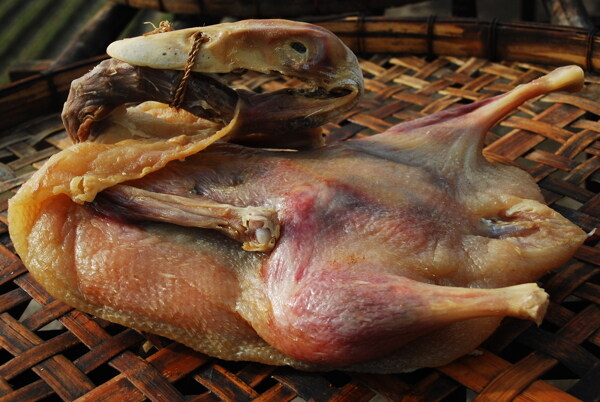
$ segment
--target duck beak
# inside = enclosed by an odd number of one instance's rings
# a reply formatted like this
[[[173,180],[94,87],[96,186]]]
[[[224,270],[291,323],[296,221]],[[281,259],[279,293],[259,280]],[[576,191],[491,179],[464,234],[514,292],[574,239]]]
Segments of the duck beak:
[[[332,85],[362,84],[362,76],[355,56],[334,34],[324,28],[306,23],[283,20],[245,20],[238,22],[164,32],[120,40],[110,44],[107,50],[109,56],[136,66],[142,66],[160,69],[183,70],[186,64],[188,56],[199,37],[203,43],[201,49],[193,61],[192,71],[206,73],[224,73],[244,69],[267,73],[274,72],[314,82],[327,89],[332,89]]]

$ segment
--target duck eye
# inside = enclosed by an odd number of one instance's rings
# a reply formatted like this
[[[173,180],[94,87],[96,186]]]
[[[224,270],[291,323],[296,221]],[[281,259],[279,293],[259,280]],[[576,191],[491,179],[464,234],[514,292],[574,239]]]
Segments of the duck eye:
[[[306,53],[307,49],[305,45],[300,42],[292,42],[290,45],[291,48],[297,52],[302,54]]]

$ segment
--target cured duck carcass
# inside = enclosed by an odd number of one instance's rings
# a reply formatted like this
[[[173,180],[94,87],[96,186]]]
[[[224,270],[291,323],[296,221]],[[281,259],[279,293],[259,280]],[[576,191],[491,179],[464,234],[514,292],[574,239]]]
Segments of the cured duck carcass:
[[[586,237],[584,232],[544,204],[539,188],[527,173],[517,168],[487,161],[482,154],[484,136],[491,126],[526,100],[554,91],[580,89],[584,79],[580,68],[567,66],[498,96],[394,126],[381,134],[324,146],[319,126],[353,108],[362,91],[362,78],[356,56],[331,33],[314,25],[280,20],[248,21],[166,32],[116,42],[107,49],[111,57],[74,83],[62,117],[75,144],[52,157],[11,199],[8,220],[14,246],[33,276],[55,297],[83,311],[126,326],[171,338],[209,355],[232,360],[247,360],[314,370],[340,369],[377,372],[397,372],[444,364],[477,348],[507,315],[541,322],[549,297],[534,281],[570,258]],[[283,74],[305,82],[304,87],[260,93],[227,87],[215,74],[245,70]]]

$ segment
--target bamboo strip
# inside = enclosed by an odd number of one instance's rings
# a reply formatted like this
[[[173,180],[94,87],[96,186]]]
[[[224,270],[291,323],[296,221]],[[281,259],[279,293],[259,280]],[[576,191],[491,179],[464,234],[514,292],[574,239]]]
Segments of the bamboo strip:
[[[542,63],[557,65],[576,64],[594,71],[600,69],[600,36],[583,29],[535,23],[503,22],[488,22],[465,19],[437,19],[433,22],[429,19],[420,18],[350,17],[342,20],[321,22],[319,24],[335,33],[354,51],[360,53],[398,53],[427,54],[429,50],[438,55],[469,56],[507,60]]]

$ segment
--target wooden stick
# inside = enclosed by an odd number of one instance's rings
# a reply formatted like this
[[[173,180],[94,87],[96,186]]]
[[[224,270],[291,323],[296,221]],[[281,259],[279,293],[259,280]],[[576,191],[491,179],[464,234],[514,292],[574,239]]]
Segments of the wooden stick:
[[[419,2],[419,0],[371,0],[367,1],[357,0],[297,0],[293,1],[265,0],[232,0],[228,1],[216,0],[114,0],[114,1],[136,7],[145,8],[180,14],[196,14],[205,16],[220,17],[229,16],[239,18],[273,18],[278,17],[291,18],[309,15],[317,15],[338,14],[346,12],[357,12],[373,14],[381,14],[385,8]]]

